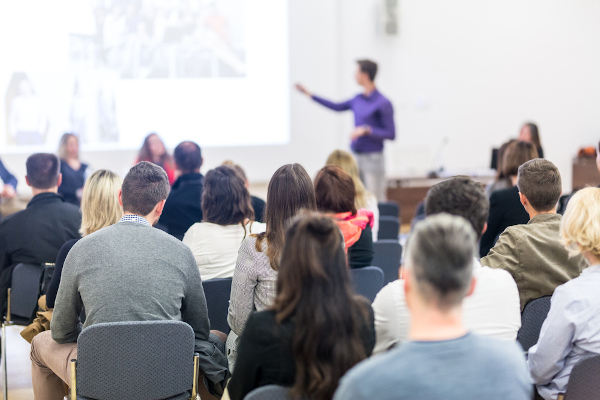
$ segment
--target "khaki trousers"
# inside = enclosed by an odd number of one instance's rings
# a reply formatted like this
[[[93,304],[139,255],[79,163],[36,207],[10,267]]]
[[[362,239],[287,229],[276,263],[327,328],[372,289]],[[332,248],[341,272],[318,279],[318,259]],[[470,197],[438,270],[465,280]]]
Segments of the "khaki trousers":
[[[32,379],[34,395],[34,400],[63,400],[64,394],[64,383],[69,384],[71,370],[70,365],[70,361],[77,358],[77,343],[60,344],[53,340],[50,331],[44,331],[35,336],[32,341],[30,357],[32,362]]]

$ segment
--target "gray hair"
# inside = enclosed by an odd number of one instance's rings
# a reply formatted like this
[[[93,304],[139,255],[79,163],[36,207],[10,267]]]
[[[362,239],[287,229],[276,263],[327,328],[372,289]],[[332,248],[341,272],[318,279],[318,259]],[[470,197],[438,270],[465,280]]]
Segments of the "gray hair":
[[[123,181],[122,188],[122,199],[123,211],[143,216],[148,215],[159,202],[166,199],[170,191],[170,187],[167,175],[164,169],[153,163],[142,161],[131,168]]]
[[[441,310],[445,311],[459,305],[468,292],[472,278],[473,262],[476,251],[477,235],[469,222],[461,217],[443,213],[428,217],[417,225],[407,245],[407,267],[411,272],[416,282],[417,290],[423,299],[434,304]]]

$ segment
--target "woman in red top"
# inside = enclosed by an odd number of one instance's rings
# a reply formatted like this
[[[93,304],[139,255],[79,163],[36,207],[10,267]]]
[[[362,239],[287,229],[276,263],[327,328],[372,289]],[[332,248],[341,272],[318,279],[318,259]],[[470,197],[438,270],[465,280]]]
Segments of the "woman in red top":
[[[163,142],[156,133],[149,133],[144,140],[142,147],[139,152],[136,162],[146,161],[151,162],[162,167],[166,172],[171,185],[175,182],[175,174],[174,167],[171,155],[167,151]]]

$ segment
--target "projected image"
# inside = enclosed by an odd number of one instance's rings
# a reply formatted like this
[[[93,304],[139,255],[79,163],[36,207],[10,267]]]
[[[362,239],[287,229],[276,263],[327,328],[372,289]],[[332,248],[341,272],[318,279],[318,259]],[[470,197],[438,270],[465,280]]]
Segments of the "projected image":
[[[7,144],[12,145],[39,145],[45,143],[45,139],[48,120],[44,109],[43,102],[36,93],[30,80],[25,73],[14,73],[9,83],[5,98],[7,121],[7,132],[8,130]]]

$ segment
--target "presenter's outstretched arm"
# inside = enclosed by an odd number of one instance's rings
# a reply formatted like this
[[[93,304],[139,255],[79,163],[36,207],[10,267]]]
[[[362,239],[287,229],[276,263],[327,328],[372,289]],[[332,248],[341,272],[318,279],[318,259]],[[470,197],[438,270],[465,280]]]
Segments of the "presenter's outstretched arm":
[[[308,96],[318,103],[332,110],[337,111],[345,111],[351,109],[351,104],[350,100],[338,103],[332,102],[323,98],[314,95],[309,91],[301,84],[296,84],[295,86],[297,90],[304,94]]]

